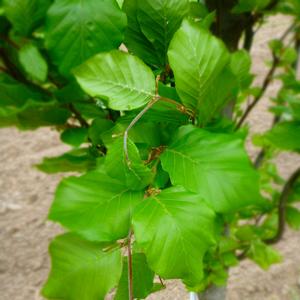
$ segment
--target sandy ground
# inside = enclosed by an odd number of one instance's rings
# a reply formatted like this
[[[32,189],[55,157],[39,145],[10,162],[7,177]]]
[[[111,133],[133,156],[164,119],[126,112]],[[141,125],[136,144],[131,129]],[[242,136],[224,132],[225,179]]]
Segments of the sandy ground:
[[[52,237],[61,231],[60,227],[47,221],[46,222],[47,212],[52,200],[54,190],[62,176],[49,176],[37,171],[31,166],[37,163],[45,156],[54,156],[63,152],[68,148],[60,143],[57,133],[48,129],[41,129],[34,132],[19,132],[14,129],[0,129],[0,232],[1,236],[0,245],[0,300],[31,300],[42,299],[39,295],[40,287],[45,280],[49,271],[48,244]],[[228,300],[300,300],[300,233],[288,231],[277,247],[284,256],[284,262],[274,266],[267,272],[262,271],[255,265],[249,261],[245,261],[238,267],[231,270],[228,291]],[[288,25],[289,20],[283,17],[272,18],[257,34],[255,46],[253,50],[254,63],[253,72],[258,75],[257,79],[259,82],[267,70],[264,63],[269,54],[266,45],[269,38],[279,36]],[[265,97],[250,117],[250,122],[255,132],[264,130],[270,125],[272,117],[267,111],[269,98]],[[180,300],[189,299],[180,282],[175,281],[168,284],[167,289],[148,298],[155,299]],[[280,174],[286,178],[300,163],[299,157],[284,154],[278,158]],[[274,95],[279,85],[275,83],[268,91],[268,96]],[[249,150],[252,156],[258,150],[250,145]]]

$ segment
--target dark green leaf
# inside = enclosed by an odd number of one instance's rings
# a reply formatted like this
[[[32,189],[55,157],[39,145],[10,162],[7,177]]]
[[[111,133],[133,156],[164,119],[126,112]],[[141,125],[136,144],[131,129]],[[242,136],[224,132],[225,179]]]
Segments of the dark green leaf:
[[[65,130],[64,130],[61,135],[61,140],[65,143],[75,147],[78,147],[87,140],[88,128],[69,128]]]
[[[70,177],[63,180],[58,187],[56,193],[54,201],[49,214],[49,219],[59,222],[67,228],[80,234],[89,240],[98,241],[114,241],[125,237],[128,235],[131,211],[138,202],[143,199],[143,192],[130,192],[125,185],[111,178],[102,171],[98,170],[86,174],[80,177]]]
[[[137,17],[141,30],[145,36],[153,45],[159,58],[159,63],[163,68],[167,62],[167,52],[171,39],[180,26],[183,19],[187,14],[189,10],[189,4],[188,0],[137,0],[138,6]]]
[[[42,290],[42,294],[46,297],[50,299],[77,300],[104,300],[106,294],[117,284],[122,272],[122,259],[120,249],[105,253],[101,249],[103,245],[87,241],[82,239],[76,235],[68,233],[57,237],[50,245],[50,253],[52,261],[52,268],[48,280]]]
[[[88,153],[88,149],[84,148],[80,149],[76,149],[63,154],[63,155],[55,157],[48,157],[44,158],[42,162],[36,166],[39,170],[43,172],[53,174],[51,173],[66,172],[83,172],[96,167],[96,158],[92,156]]]
[[[153,44],[148,40],[142,32],[140,25],[138,21],[138,4],[139,0],[125,0],[123,5],[123,9],[127,16],[128,21],[128,25],[125,32],[125,39],[124,41],[126,46],[129,50],[131,52],[143,59],[147,64],[158,67],[160,59],[159,60],[159,55],[156,51]]]
[[[4,10],[5,10],[5,14],[9,20],[11,22],[16,33],[22,35],[26,36],[30,34],[41,22],[45,16],[47,10],[51,3],[51,0],[3,0]]]
[[[123,39],[123,34],[126,24],[126,17],[119,7],[115,0],[100,0],[102,1],[87,0],[83,1],[79,0],[57,0],[51,6],[48,12],[46,27],[46,45],[49,50],[53,60],[59,67],[60,71],[64,74],[68,75],[69,71],[74,67],[79,65],[87,59],[99,52],[108,51],[117,48],[121,43]]]
[[[206,204],[199,195],[190,193],[179,187],[173,187],[162,191],[159,195],[155,195],[141,202],[134,211],[133,218],[133,224],[136,241],[146,255],[149,266],[158,274],[164,278],[182,278],[186,284],[191,285],[198,283],[203,278],[202,260],[205,253],[214,241],[214,212]]]

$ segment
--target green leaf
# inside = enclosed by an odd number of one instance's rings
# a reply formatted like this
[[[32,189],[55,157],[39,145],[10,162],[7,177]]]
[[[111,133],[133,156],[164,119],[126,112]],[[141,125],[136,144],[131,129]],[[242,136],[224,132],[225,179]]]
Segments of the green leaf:
[[[105,167],[107,174],[113,178],[117,179],[124,184],[129,188],[133,190],[142,190],[152,182],[154,175],[148,167],[147,168],[141,159],[138,150],[134,143],[129,139],[127,144],[128,156],[128,161],[126,161],[126,157],[124,149],[124,143],[123,138],[117,140],[112,144],[108,146],[108,152],[105,161]]]
[[[6,16],[12,24],[15,31],[18,35],[28,36],[35,28],[41,24],[45,16],[47,10],[51,4],[51,0],[3,0],[4,11]]]
[[[300,150],[300,122],[295,122],[291,121],[289,122],[284,122],[276,124],[272,129],[265,134],[265,139],[269,142],[276,147],[277,147],[284,150]]]
[[[62,132],[61,137],[60,137],[63,142],[72,146],[77,147],[78,147],[87,140],[88,128],[68,128]]]
[[[290,206],[288,206],[286,210],[286,220],[289,226],[294,229],[297,230],[299,230],[300,228],[300,210],[297,209],[297,208]]]
[[[148,265],[144,254],[140,253],[134,253],[132,256],[132,267],[133,277],[132,275],[133,283],[133,292],[134,298],[145,299],[152,291],[153,286],[154,272],[150,270]],[[128,283],[128,262],[127,257],[124,257],[123,262],[123,269],[120,281],[115,295],[114,300],[129,300]]]
[[[76,69],[74,73],[79,83],[85,92],[94,97],[96,96],[105,98],[108,102],[107,104],[109,108],[117,110],[130,110],[141,107],[151,100],[155,94],[155,80],[154,75],[149,67],[148,67],[138,58],[127,53],[115,50],[108,53],[102,53],[95,56]]]
[[[99,1],[89,0],[57,0],[51,6],[48,12],[46,27],[46,45],[54,62],[58,65],[60,70],[63,74],[67,75],[72,68],[79,65],[87,59],[99,52],[107,51],[118,48],[123,39],[123,34],[126,24],[126,17],[115,0],[103,0]]]
[[[224,44],[207,30],[200,27],[197,24],[190,21],[184,20],[181,27],[174,36],[169,47],[168,55],[171,67],[174,72],[176,85],[176,89],[184,105],[195,110],[200,113],[203,105],[209,107],[211,98],[207,104],[206,94],[213,88],[217,78],[222,72],[229,62],[229,54]],[[218,108],[222,107],[224,103],[218,103]]]
[[[39,51],[39,49],[35,46],[34,45],[29,43],[24,46],[20,49],[18,54],[20,63],[25,71],[29,76],[30,78],[43,82],[45,81],[47,77],[48,67],[47,63]]]
[[[164,67],[167,62],[167,52],[171,39],[180,26],[183,19],[189,12],[189,0],[137,0],[138,6],[137,17],[141,30],[145,36],[153,45],[159,58],[160,66]]]
[[[97,300],[104,299],[105,295],[117,284],[122,272],[122,258],[120,249],[106,253],[101,250],[102,244],[87,241],[82,239],[76,235],[68,233],[57,237],[53,240],[50,246],[50,253],[52,261],[52,268],[48,280],[42,290],[42,295],[50,299],[79,300]]]
[[[253,76],[250,74],[251,68],[251,58],[249,54],[246,50],[240,50],[235,52],[231,55],[231,57],[230,66],[231,70],[235,76],[236,76],[241,87],[244,88],[249,87],[252,81]]]
[[[167,279],[176,278],[182,278],[186,284],[191,285],[198,283],[203,278],[202,262],[204,254],[214,242],[214,213],[201,198],[199,195],[190,193],[179,187],[173,187],[163,191],[158,195],[154,195],[141,202],[134,211],[133,218],[133,224],[136,241],[146,255],[149,267],[162,277]]]
[[[97,145],[102,144],[102,139],[101,135],[105,132],[109,130],[113,127],[114,123],[110,120],[102,118],[98,118],[94,120],[89,128],[88,133],[89,137],[93,143],[93,144]]]
[[[158,67],[160,62],[159,55],[156,51],[153,44],[146,38],[141,29],[138,20],[138,0],[124,0],[123,9],[127,16],[128,24],[127,29],[126,27],[125,33],[124,42],[129,51],[139,57],[148,64],[153,66]]]
[[[113,241],[124,238],[128,235],[131,211],[138,202],[143,199],[143,192],[132,192],[123,184],[105,174],[103,171],[97,170],[86,174],[80,177],[70,177],[63,180],[58,187],[56,192],[54,201],[50,210],[49,219],[60,222],[61,224],[69,229],[78,233],[87,239],[95,241]]]
[[[232,212],[246,206],[258,204],[261,200],[259,193],[259,177],[256,171],[252,167],[249,159],[244,149],[242,140],[231,134],[212,133],[196,127],[189,125],[180,128],[178,133],[173,142],[165,151],[161,156],[162,167],[169,173],[173,185],[181,185],[193,192],[200,193],[205,200],[212,205],[217,212],[224,213]]]
[[[278,251],[260,241],[253,241],[251,245],[250,252],[246,255],[254,261],[262,268],[266,270],[270,268],[269,267],[273,264],[282,262],[282,258]]]
[[[96,167],[96,158],[92,156],[88,153],[88,149],[84,148],[79,149],[75,149],[65,153],[62,155],[55,157],[48,157],[44,158],[42,162],[36,166],[40,171],[51,174],[61,172],[83,172],[92,169]]]

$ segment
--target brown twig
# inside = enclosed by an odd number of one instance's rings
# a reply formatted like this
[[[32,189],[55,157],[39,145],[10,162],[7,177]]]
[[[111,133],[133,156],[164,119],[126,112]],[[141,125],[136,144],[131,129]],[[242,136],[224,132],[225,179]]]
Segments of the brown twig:
[[[129,300],[134,300],[133,291],[133,278],[132,261],[131,244],[132,230],[130,229],[128,236],[127,255],[128,253],[128,292]]]
[[[89,127],[89,125],[87,121],[83,118],[81,114],[75,107],[72,103],[70,103],[67,108],[73,113],[75,117],[78,121],[82,127],[87,128]]]
[[[290,177],[286,183],[281,193],[278,206],[278,229],[276,234],[273,238],[266,240],[266,243],[271,244],[277,243],[282,237],[284,233],[285,229],[285,225],[286,205],[289,197],[291,193],[296,182],[300,176],[300,166]]]
[[[249,106],[246,109],[236,126],[236,130],[237,130],[242,126],[244,122],[247,118],[250,113],[261,99],[264,95],[267,89],[273,78],[275,72],[280,62],[280,59],[273,51],[272,56],[273,58],[271,67],[266,76],[263,82],[262,87],[260,91]],[[280,38],[281,41],[284,41],[291,31],[294,30],[295,26],[296,26],[296,22],[295,21],[292,25],[287,28],[287,29]]]

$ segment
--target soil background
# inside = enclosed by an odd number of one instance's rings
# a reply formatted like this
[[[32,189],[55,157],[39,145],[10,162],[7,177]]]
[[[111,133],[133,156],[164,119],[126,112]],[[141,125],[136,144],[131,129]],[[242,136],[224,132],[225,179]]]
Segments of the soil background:
[[[20,132],[12,128],[0,130],[0,255],[0,300],[41,300],[39,293],[40,289],[48,274],[50,265],[48,254],[48,244],[55,235],[63,230],[58,226],[47,221],[47,213],[52,200],[56,185],[62,177],[61,175],[50,176],[39,172],[32,166],[41,161],[42,157],[59,155],[69,148],[59,142],[59,135],[53,130],[47,128],[37,130],[33,132]],[[277,246],[285,260],[280,264],[272,266],[268,272],[263,271],[250,261],[243,261],[239,267],[231,269],[228,290],[228,300],[300,300],[300,232],[287,231],[282,241]],[[290,19],[282,16],[271,17],[256,35],[252,52],[253,62],[253,73],[257,76],[256,81],[261,82],[268,69],[264,62],[270,58],[270,53],[267,46],[268,41],[272,38],[279,37],[290,24]],[[260,132],[268,129],[272,121],[272,115],[268,112],[269,98],[275,95],[280,86],[278,82],[274,82],[268,90],[266,95],[250,116],[249,120],[253,132]],[[171,281],[165,290],[153,295],[147,299],[183,300],[188,299],[188,295],[179,281]],[[282,154],[277,158],[280,174],[286,178],[300,165],[300,158],[295,155],[287,154]],[[258,150],[248,142],[249,154],[254,157]]]

